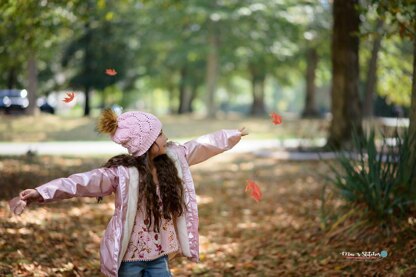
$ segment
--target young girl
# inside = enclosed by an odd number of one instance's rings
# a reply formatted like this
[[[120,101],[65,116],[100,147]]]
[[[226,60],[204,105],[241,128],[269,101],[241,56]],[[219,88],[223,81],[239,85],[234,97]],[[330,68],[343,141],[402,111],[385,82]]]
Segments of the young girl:
[[[108,161],[105,166],[88,172],[75,174],[65,178],[59,178],[33,189],[26,189],[19,194],[21,200],[24,204],[33,202],[46,203],[51,201],[80,196],[93,197],[101,197],[115,193],[115,212],[108,225],[100,244],[101,270],[106,276],[171,276],[168,264],[168,254],[171,258],[178,253],[195,262],[199,261],[198,211],[194,186],[189,166],[202,162],[213,156],[230,149],[240,141],[241,137],[248,134],[244,128],[237,130],[222,130],[182,144],[168,142],[158,118],[151,114],[143,112],[127,112],[118,116],[111,110],[105,110],[100,117],[97,128],[100,132],[110,134],[113,141],[128,149],[129,154],[115,156]]]

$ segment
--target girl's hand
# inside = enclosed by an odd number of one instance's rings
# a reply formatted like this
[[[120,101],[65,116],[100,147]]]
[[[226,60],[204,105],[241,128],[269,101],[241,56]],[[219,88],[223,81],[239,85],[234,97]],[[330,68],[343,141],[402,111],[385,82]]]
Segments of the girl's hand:
[[[23,191],[22,191],[19,195],[21,199],[27,202],[27,204],[30,204],[32,202],[41,202],[43,201],[43,197],[41,196],[37,190],[33,189],[27,189]]]
[[[249,134],[245,128],[246,127],[243,127],[239,129],[239,130],[241,134],[241,136],[245,136]]]

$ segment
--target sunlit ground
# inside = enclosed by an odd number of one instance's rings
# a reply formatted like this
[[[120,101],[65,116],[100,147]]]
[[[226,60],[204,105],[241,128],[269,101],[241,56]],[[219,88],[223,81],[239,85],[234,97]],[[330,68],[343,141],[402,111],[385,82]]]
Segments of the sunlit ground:
[[[325,137],[328,121],[323,119],[312,119],[302,120],[288,117],[283,119],[283,123],[278,126],[273,125],[270,117],[258,118],[249,118],[237,116],[229,117],[225,120],[221,119],[213,120],[205,119],[198,117],[172,115],[159,117],[163,124],[164,131],[170,139],[187,138],[191,138],[222,129],[237,129],[245,126],[250,133],[249,139],[306,138],[316,138]],[[96,127],[96,118],[68,118],[50,115],[43,114],[34,117],[18,116],[8,116],[0,115],[0,141],[12,141],[16,142],[33,141],[74,141],[109,140],[107,136],[100,135],[95,131]]]
[[[193,138],[204,134],[222,129],[237,129],[242,127],[246,127],[250,134],[246,139],[288,139],[292,138],[305,139],[313,139],[326,138],[328,135],[328,130],[330,123],[329,119],[301,119],[288,115],[283,115],[282,124],[273,126],[271,117],[253,118],[235,115],[224,118],[219,118],[214,120],[202,118],[197,116],[181,115],[160,116],[164,131],[169,138],[174,140]],[[0,115],[0,142],[32,142],[55,141],[110,141],[107,136],[98,134],[95,130],[97,119],[94,117],[89,118],[79,117],[69,117],[56,116],[45,114],[31,117],[23,116],[10,116]],[[386,126],[380,123],[380,119],[364,120],[364,129],[375,127],[377,136],[380,137],[382,132],[387,136],[392,136],[396,127],[394,119],[390,119],[392,126]]]
[[[223,154],[192,168],[198,196],[200,221],[200,244],[201,262],[196,264],[180,258],[171,262],[171,268],[175,276],[369,276],[379,272],[383,276],[414,276],[416,272],[414,244],[416,240],[414,224],[387,237],[382,237],[376,240],[361,239],[324,231],[320,216],[322,187],[324,183],[322,175],[328,174],[326,165],[319,162],[296,162],[280,161],[239,154]],[[29,207],[21,217],[10,216],[5,199],[0,202],[0,276],[99,276],[99,241],[113,210],[112,197],[107,197],[102,204],[97,204],[95,199],[73,199],[54,204]],[[91,169],[102,163],[104,159],[41,157],[31,161],[7,159],[0,160],[2,175],[1,185],[8,188],[3,192],[12,195],[24,187],[32,187],[49,179]],[[379,261],[351,261],[342,256],[340,252],[377,251],[388,250],[389,256]],[[257,204],[244,190],[248,178],[256,181],[263,193],[263,199]],[[333,212],[342,202],[335,198],[330,201],[327,208]]]

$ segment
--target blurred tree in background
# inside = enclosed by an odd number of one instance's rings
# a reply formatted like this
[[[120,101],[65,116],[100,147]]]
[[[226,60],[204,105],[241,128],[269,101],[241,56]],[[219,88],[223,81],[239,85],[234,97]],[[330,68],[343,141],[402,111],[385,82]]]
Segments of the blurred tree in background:
[[[69,21],[70,14],[63,10],[63,6],[70,7],[75,3],[67,0],[65,5],[60,1],[2,1],[0,4],[0,11],[2,15],[0,21],[0,45],[1,65],[0,63],[2,81],[0,84],[10,89],[18,87],[27,87],[29,98],[29,106],[28,110],[29,114],[33,114],[35,110],[36,104],[38,80],[39,60],[42,59],[47,60],[51,58],[47,50],[56,47],[66,36],[59,32],[60,28]]]
[[[332,71],[332,85],[331,89],[332,105],[332,118],[329,136],[327,144],[333,147],[338,148],[351,141],[351,129],[356,128],[358,133],[361,133],[361,122],[362,118],[358,86],[359,86],[359,28],[360,24],[359,15],[359,10],[357,9],[358,1],[351,1],[335,0],[333,8],[333,20],[334,18],[331,49]]]
[[[151,1],[124,0],[115,2],[103,0],[31,1],[2,1],[0,5],[0,58],[0,88],[27,88],[32,101],[30,111],[34,111],[37,96],[63,91],[81,91],[85,96],[83,114],[89,116],[90,110],[113,104],[120,104],[128,109],[144,109],[160,113],[168,112],[181,114],[196,112],[212,117],[221,112],[235,111],[256,116],[264,116],[270,111],[294,113],[307,117],[321,116],[328,112],[332,112],[331,144],[341,144],[340,139],[348,140],[349,126],[360,125],[361,117],[388,113],[382,109],[374,110],[374,102],[379,101],[402,106],[406,112],[411,104],[411,91],[413,47],[407,31],[412,29],[412,1],[384,1],[369,0],[352,2],[354,15],[349,17],[346,10],[341,9],[339,15],[349,19],[361,16],[356,25],[362,27],[345,32],[338,28],[332,29],[332,8],[340,3],[336,1],[289,0],[269,1],[264,0],[166,1],[159,0]],[[338,54],[344,46],[334,46],[330,56],[331,37],[336,40],[353,39],[357,59]],[[342,92],[339,79],[344,77],[352,91]],[[353,71],[344,66],[336,67],[345,56],[344,62],[355,64]],[[107,68],[115,68],[118,74],[110,77],[104,73]]]
[[[127,2],[119,1],[116,6],[114,2],[96,1],[89,0],[76,3],[76,10],[78,14],[77,20],[72,25],[75,30],[73,37],[65,47],[62,58],[62,66],[71,70],[68,80],[71,87],[84,91],[85,97],[85,102],[84,115],[88,116],[90,113],[90,91],[94,89],[101,91],[119,81],[124,79],[129,68],[135,67],[134,51],[123,51],[128,48],[130,36],[134,31],[133,25],[121,15],[121,12],[129,16],[135,15],[129,11]],[[117,75],[113,76],[104,75],[105,69],[109,68],[117,68]],[[103,101],[103,106],[105,102],[104,93],[102,93]]]
[[[7,63],[2,63],[1,86],[14,87],[28,87],[31,83],[25,74],[27,60],[26,55],[29,37],[36,37],[38,41],[37,54],[33,61],[38,72],[32,71],[33,79],[39,81],[40,94],[48,94],[53,91],[80,89],[86,96],[84,114],[88,116],[90,108],[90,91],[105,98],[103,91],[115,85],[123,92],[124,103],[130,103],[140,100],[150,102],[146,96],[156,89],[164,91],[171,112],[186,113],[195,111],[195,100],[199,101],[209,116],[215,116],[219,106],[217,90],[232,87],[230,79],[248,80],[244,91],[227,92],[227,94],[244,95],[250,105],[250,114],[264,116],[269,108],[276,109],[276,101],[270,105],[266,90],[273,90],[266,82],[268,77],[285,87],[298,86],[302,83],[302,50],[298,45],[304,41],[303,27],[311,23],[303,17],[306,12],[311,18],[313,11],[302,8],[313,5],[311,1],[304,1],[300,4],[295,1],[195,1],[188,3],[177,1],[136,1],[128,0],[113,2],[100,0],[74,1],[64,2],[42,1],[24,1],[32,5],[25,10],[22,1],[10,1],[2,4],[1,38],[4,42],[0,54]],[[115,68],[119,73],[110,79],[103,73],[106,68]],[[11,28],[12,24],[17,24],[21,17],[23,28]],[[32,20],[40,21],[42,26],[33,28]],[[16,53],[21,53],[20,59],[10,59]],[[106,99],[101,99],[101,106],[106,104]],[[48,23],[45,17],[53,21]],[[293,71],[293,77],[287,73]],[[26,23],[28,17],[31,21]]]
[[[398,32],[402,39],[409,39],[413,45],[413,65],[411,79],[411,94],[409,120],[410,118],[408,147],[410,154],[409,165],[413,165],[416,164],[416,4],[414,0],[401,0],[397,1],[377,0],[372,0],[372,2],[377,8],[377,12],[383,20],[387,20],[392,27],[392,32]],[[416,178],[413,178],[412,184],[416,187]],[[409,72],[410,68],[408,68]]]

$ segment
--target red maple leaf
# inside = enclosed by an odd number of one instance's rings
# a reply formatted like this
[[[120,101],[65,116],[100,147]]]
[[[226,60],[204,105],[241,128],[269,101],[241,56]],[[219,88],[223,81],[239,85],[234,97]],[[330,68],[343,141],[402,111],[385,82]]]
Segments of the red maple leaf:
[[[105,73],[110,76],[115,76],[117,73],[115,69],[113,69],[109,68],[108,70],[107,68]]]
[[[282,122],[282,117],[276,113],[274,112],[273,112],[269,115],[271,115],[272,121],[274,125],[281,124]]]
[[[259,187],[258,186],[255,182],[249,179],[248,178],[247,183],[245,190],[246,192],[249,191],[250,191],[250,196],[257,202],[262,198],[262,194]]]
[[[74,99],[75,95],[75,93],[73,92],[69,92],[71,93],[65,93],[68,95],[62,100],[66,103],[69,103],[70,102]]]

